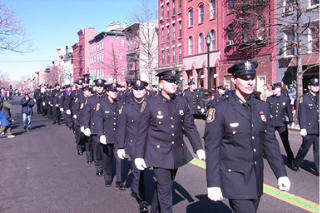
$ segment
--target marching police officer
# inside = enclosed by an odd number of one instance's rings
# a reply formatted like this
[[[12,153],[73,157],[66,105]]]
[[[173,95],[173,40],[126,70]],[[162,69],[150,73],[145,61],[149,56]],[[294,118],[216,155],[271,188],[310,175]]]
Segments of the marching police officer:
[[[303,138],[303,142],[298,152],[293,165],[293,170],[297,171],[302,161],[305,157],[308,151],[313,143],[313,147],[315,166],[315,175],[319,175],[319,78],[311,78],[308,83],[308,89],[309,91],[302,96],[299,101],[298,112],[300,128],[300,134]]]
[[[55,88],[52,93],[52,103],[53,107],[52,105],[53,113],[53,124],[57,124],[56,123],[60,124],[61,115],[60,110],[59,104],[60,92],[60,86],[57,82],[55,85]]]
[[[82,132],[88,137],[91,136],[92,143],[93,149],[95,166],[96,170],[96,176],[103,176],[102,153],[100,142],[100,138],[98,133],[103,129],[103,121],[101,118],[101,114],[100,112],[102,103],[106,97],[104,93],[105,79],[97,79],[94,81],[96,88],[96,94],[88,98],[88,101],[83,110],[83,125],[81,128]]]
[[[191,113],[187,102],[184,97],[175,95],[177,88],[177,74],[175,70],[161,72],[157,75],[160,81],[159,85],[161,90],[160,94],[156,96],[150,96],[149,99],[143,102],[141,108],[142,112],[137,135],[136,145],[135,164],[139,170],[143,170],[148,167],[152,167],[156,181],[156,189],[153,198],[151,212],[172,213],[172,187],[178,168],[192,160],[192,156],[189,152],[183,140],[183,133],[185,132],[194,150],[200,159],[205,159],[205,153],[202,147],[201,140],[198,132],[194,123],[194,119]]]
[[[237,63],[229,68],[228,71],[232,76],[231,80],[235,87],[235,92],[214,107],[208,110],[204,139],[205,139],[206,155],[206,169],[208,192],[208,198],[217,202],[225,197],[229,199],[230,205],[235,213],[256,213],[261,196],[263,192],[263,152],[278,179],[279,189],[288,191],[290,187],[290,183],[280,153],[278,143],[274,134],[274,129],[270,121],[270,112],[268,104],[251,96],[255,87],[255,81],[257,62],[246,61]]]
[[[282,83],[280,82],[273,84],[273,95],[267,98],[266,102],[269,104],[270,110],[271,122],[274,127],[278,132],[280,136],[287,155],[287,161],[289,166],[291,166],[294,156],[290,146],[288,135],[288,129],[287,124],[293,122],[293,116],[289,97],[284,95],[281,92]]]
[[[190,80],[188,84],[189,86],[189,88],[184,91],[184,97],[186,98],[187,102],[189,105],[191,112],[195,118],[197,118],[199,117],[199,113],[203,113],[205,112],[203,103],[200,97],[200,93],[197,89],[196,85],[193,80]]]
[[[132,92],[133,96],[123,107],[120,113],[118,132],[119,136],[118,145],[118,149],[117,154],[120,159],[124,159],[126,154],[128,154],[132,162],[132,167],[133,179],[131,185],[132,196],[137,200],[139,204],[139,208],[140,212],[147,212],[148,210],[144,195],[144,171],[138,170],[134,163],[135,153],[135,146],[138,129],[138,125],[140,121],[141,113],[140,109],[142,104],[145,99],[146,95],[146,87],[148,83],[144,81],[138,80],[133,83]]]

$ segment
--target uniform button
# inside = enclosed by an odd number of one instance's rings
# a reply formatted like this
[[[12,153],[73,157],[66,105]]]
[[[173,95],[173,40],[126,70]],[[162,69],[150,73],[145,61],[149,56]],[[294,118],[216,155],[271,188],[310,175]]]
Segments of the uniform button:
[[[113,123],[113,125],[116,125],[116,123]]]
[[[256,137],[252,136],[252,140],[256,139],[254,138]]]
[[[173,144],[174,144],[174,141],[170,142]]]
[[[174,125],[171,125],[171,128],[174,128]]]
[[[160,148],[160,145],[157,145],[157,148]]]
[[[114,131],[117,129],[113,128],[113,132]]]
[[[173,117],[170,117],[171,120],[173,120]]]
[[[114,111],[114,116],[116,114]]]
[[[131,140],[130,138],[130,142],[133,142],[132,138]]]
[[[254,147],[253,152],[256,152],[256,149]]]
[[[233,170],[229,168],[228,171],[229,172],[231,172]]]
[[[266,128],[265,131],[264,129],[265,133],[267,132]]]
[[[181,146],[184,146],[184,144],[181,144]]]
[[[93,126],[96,124],[92,123]]]
[[[258,164],[256,163],[258,162],[254,161],[254,165]]]
[[[308,125],[311,125],[311,123],[308,123]]]
[[[252,129],[254,126],[252,123],[251,125]]]
[[[236,131],[233,131],[232,134],[235,135],[236,133]]]
[[[172,133],[171,135],[174,136],[176,134]]]
[[[159,121],[158,124],[161,125],[163,123]]]
[[[135,120],[131,120],[132,124],[134,121]]]

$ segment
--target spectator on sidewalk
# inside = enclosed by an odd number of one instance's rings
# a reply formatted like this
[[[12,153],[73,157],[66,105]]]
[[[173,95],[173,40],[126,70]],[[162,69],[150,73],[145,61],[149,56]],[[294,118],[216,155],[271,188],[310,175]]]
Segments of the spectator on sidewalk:
[[[33,109],[32,109],[35,103],[33,99],[30,98],[29,93],[25,93],[23,98],[22,98],[20,102],[22,106],[22,117],[24,128],[25,130],[30,131],[31,123],[31,117],[33,113]]]
[[[12,120],[10,111],[11,105],[11,104],[6,101],[3,101],[1,98],[0,105],[0,118],[1,134],[2,136],[6,135],[8,138],[12,138],[16,137],[11,133],[11,128],[13,120]]]

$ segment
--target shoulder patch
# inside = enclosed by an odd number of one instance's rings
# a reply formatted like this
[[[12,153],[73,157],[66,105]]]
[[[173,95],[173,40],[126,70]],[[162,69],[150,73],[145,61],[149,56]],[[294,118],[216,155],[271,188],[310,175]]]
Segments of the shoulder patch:
[[[143,112],[144,111],[147,104],[147,102],[145,100],[142,104],[140,111],[141,112]]]
[[[122,113],[123,107],[123,104],[119,110],[119,115],[123,114]]]
[[[214,121],[215,119],[215,115],[216,109],[214,108],[210,108],[207,113],[206,123],[210,123]]]
[[[303,104],[303,97],[301,96],[299,100],[300,105],[302,102]]]

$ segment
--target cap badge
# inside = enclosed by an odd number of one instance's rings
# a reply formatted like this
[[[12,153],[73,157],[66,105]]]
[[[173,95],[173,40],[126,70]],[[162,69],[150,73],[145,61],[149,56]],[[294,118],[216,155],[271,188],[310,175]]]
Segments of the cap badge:
[[[248,61],[246,61],[245,64],[245,70],[251,70],[252,68],[252,64]]]
[[[137,86],[141,86],[141,81],[139,80],[136,82]]]

